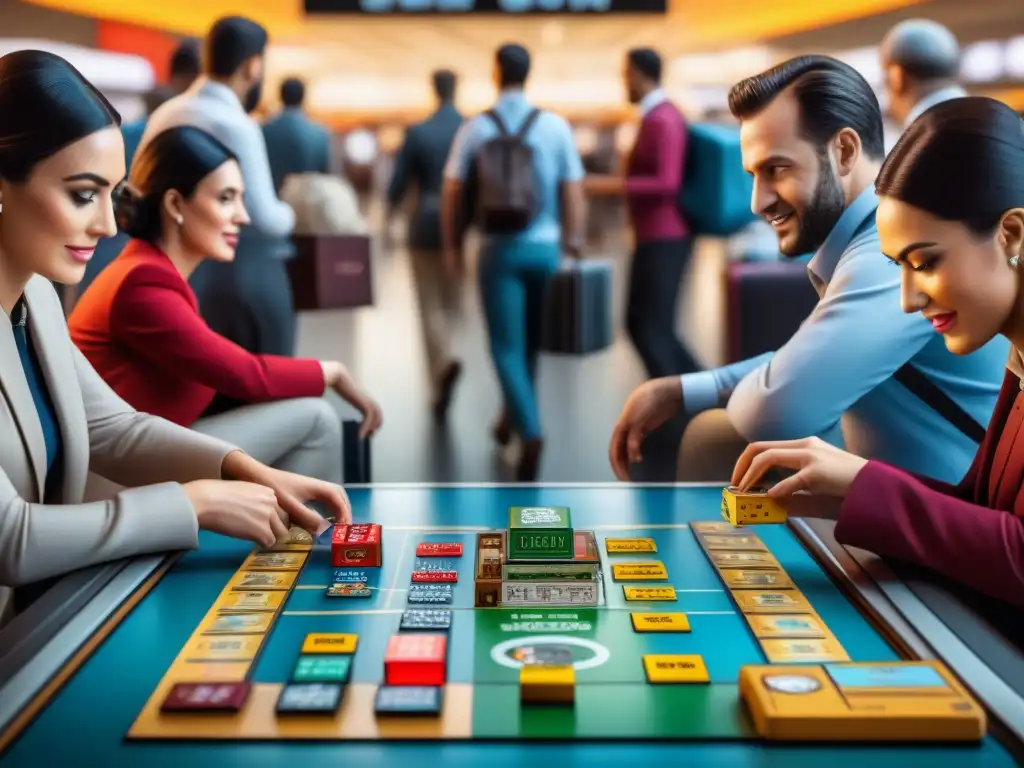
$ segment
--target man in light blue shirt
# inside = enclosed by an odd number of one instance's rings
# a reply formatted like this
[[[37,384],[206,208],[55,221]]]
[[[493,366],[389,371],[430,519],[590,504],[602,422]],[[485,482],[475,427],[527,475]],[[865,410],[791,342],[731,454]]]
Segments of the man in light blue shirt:
[[[481,297],[489,333],[492,358],[505,397],[507,416],[495,431],[500,442],[508,440],[510,428],[520,433],[523,446],[516,477],[525,482],[536,477],[543,443],[539,411],[534,388],[546,284],[559,267],[563,249],[577,256],[582,242],[584,203],[581,181],[585,171],[570,127],[565,119],[548,111],[535,112],[523,91],[530,69],[530,55],[522,46],[511,44],[500,47],[495,58],[495,81],[501,93],[492,111],[507,134],[516,134],[525,126],[524,142],[533,152],[532,171],[538,204],[524,229],[502,234],[483,232],[478,271]],[[460,236],[456,234],[465,184],[473,171],[478,152],[485,143],[499,136],[499,127],[493,116],[482,114],[464,123],[457,133],[447,163],[442,194],[441,225],[447,271],[453,275],[462,265]]]
[[[248,114],[259,102],[263,77],[263,59],[268,40],[266,31],[253,21],[240,17],[226,17],[215,22],[205,40],[204,73],[188,90],[157,108],[149,119],[139,147],[140,152],[159,132],[184,124],[205,130],[226,145],[237,157],[245,182],[244,200],[251,222],[240,234],[235,261],[228,263],[206,261],[196,269],[190,281],[199,301],[203,317],[211,328],[254,354],[294,355],[295,344],[295,314],[284,260],[293,253],[287,241],[295,226],[294,211],[277,197],[262,129]]]
[[[884,77],[888,111],[905,129],[921,114],[931,107],[950,99],[963,97],[968,94],[958,83],[961,51],[957,38],[950,30],[937,22],[926,19],[908,19],[894,26],[887,34],[879,48],[880,60]]]
[[[954,356],[924,317],[902,310],[900,274],[881,253],[874,218],[877,201],[872,187],[883,155],[882,120],[878,102],[866,81],[850,67],[826,56],[797,57],[733,87],[729,108],[741,122],[742,161],[755,180],[752,208],[774,227],[782,254],[791,257],[814,252],[807,273],[821,300],[792,338],[778,351],[708,371],[649,381],[632,393],[615,428],[609,453],[618,478],[628,478],[628,463],[639,461],[642,438],[682,408],[693,417],[686,430],[680,451],[677,480],[728,482],[736,460],[748,442],[793,439],[816,435],[859,455],[949,482],[958,482],[968,469],[996,401],[1009,351],[1008,341],[996,340],[968,356]]]

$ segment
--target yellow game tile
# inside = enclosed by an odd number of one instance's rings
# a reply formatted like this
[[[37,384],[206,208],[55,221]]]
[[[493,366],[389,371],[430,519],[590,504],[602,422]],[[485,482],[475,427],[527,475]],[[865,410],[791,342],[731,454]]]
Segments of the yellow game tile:
[[[607,554],[622,553],[639,553],[637,552],[652,553],[657,552],[657,548],[653,538],[607,538],[605,541]]]
[[[721,509],[722,518],[729,523],[736,526],[758,524],[786,523],[787,514],[784,508],[774,500],[768,497],[765,489],[753,489],[743,492],[734,487],[728,487],[723,490]]]
[[[193,662],[180,660],[173,663],[165,674],[162,682],[166,683],[215,681],[220,682],[241,682],[246,680],[252,663],[246,661],[238,662]]]
[[[713,565],[720,570],[728,568],[749,569],[781,569],[781,566],[774,556],[768,552],[739,552],[713,551],[708,553]]]
[[[677,597],[674,588],[670,586],[660,587],[649,587],[623,586],[624,596],[627,601],[676,601]]]
[[[271,570],[296,571],[301,569],[308,555],[308,552],[289,551],[285,552],[255,552],[249,555],[240,568],[240,570]]]
[[[358,634],[326,633],[312,633],[306,635],[301,650],[302,654],[314,654],[318,653],[333,654],[350,654],[355,653],[358,641]]]
[[[262,644],[264,636],[260,635],[239,635],[205,636],[201,635],[186,646],[182,655],[186,661],[252,661],[256,656]]]
[[[558,704],[570,704],[574,702],[575,694],[575,672],[573,666],[552,666],[527,664],[520,667],[520,698],[522,703]]]
[[[283,603],[287,593],[283,591],[266,590],[268,591],[227,592],[218,600],[215,606],[220,612],[230,612],[247,613],[264,611],[274,612],[280,608]]]
[[[698,655],[643,655],[644,668],[648,681],[653,684],[662,683],[706,683],[710,682],[709,674],[702,656]]]
[[[805,596],[797,589],[775,590],[740,589],[731,590],[731,596],[736,602],[741,612],[745,614],[754,613],[812,613],[811,605]]]
[[[728,589],[742,589],[746,588],[765,589],[786,589],[793,588],[794,584],[786,573],[780,569],[771,570],[767,569],[724,569],[719,572],[722,579]]]
[[[644,613],[634,612],[630,614],[634,630],[638,632],[689,632],[691,628],[688,618],[684,612],[653,613]]]
[[[701,540],[706,550],[745,551],[757,551],[768,552],[767,548],[757,535],[749,534],[714,534],[701,536]]]
[[[689,528],[699,535],[733,533],[741,532],[743,529],[724,521],[700,521],[690,523]]]
[[[770,663],[796,663],[846,661],[850,660],[847,653],[833,636],[820,639],[760,639],[761,649]]]
[[[298,571],[238,571],[229,582],[229,586],[232,590],[243,591],[274,590],[289,590],[294,584],[298,575]]]
[[[755,636],[760,639],[771,638],[814,638],[823,639],[828,636],[829,632],[819,617],[813,614],[750,614],[745,617]]]
[[[270,547],[261,548],[259,551],[264,553],[269,552],[276,552],[292,550],[297,551],[308,550],[312,548],[314,542],[313,535],[301,527],[293,526],[289,531],[287,536],[283,537]]]
[[[613,580],[620,581],[664,580],[668,578],[667,570],[662,562],[656,561],[617,564],[612,565]]]
[[[203,634],[262,634],[268,632],[274,622],[274,614],[267,612],[262,613],[240,614],[228,614],[218,615],[214,613],[207,616],[201,624],[201,630]]]

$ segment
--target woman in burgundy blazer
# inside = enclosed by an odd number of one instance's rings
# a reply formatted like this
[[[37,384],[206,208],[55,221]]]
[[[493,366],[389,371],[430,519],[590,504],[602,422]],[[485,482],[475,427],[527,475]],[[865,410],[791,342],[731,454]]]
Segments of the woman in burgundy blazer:
[[[751,444],[738,461],[731,482],[748,489],[773,466],[797,471],[768,490],[770,495],[783,500],[798,492],[838,497],[836,536],[841,543],[925,566],[978,591],[1024,607],[1024,383],[1024,300],[1020,262],[1024,249],[1024,121],[1006,105],[988,98],[972,97],[947,101],[926,111],[910,126],[885,161],[875,184],[881,200],[875,217],[884,253],[901,269],[904,311],[924,313],[954,354],[969,354],[1000,333],[1014,343],[1005,380],[985,437],[966,477],[957,487],[906,473],[879,462],[861,459],[814,438],[797,441]]]
[[[321,397],[329,387],[363,413],[363,436],[376,432],[382,421],[379,406],[355,384],[342,363],[252,354],[211,330],[200,317],[197,301],[187,282],[191,273],[206,259],[233,260],[239,229],[249,221],[243,202],[243,178],[232,152],[210,135],[188,125],[162,132],[134,160],[130,181],[115,203],[119,227],[133,238],[122,253],[101,273],[77,303],[68,321],[72,339],[103,379],[134,408],[201,431],[235,439],[238,446],[275,466],[283,464],[305,474],[341,483],[341,443],[339,415]],[[217,395],[251,406],[202,419]]]

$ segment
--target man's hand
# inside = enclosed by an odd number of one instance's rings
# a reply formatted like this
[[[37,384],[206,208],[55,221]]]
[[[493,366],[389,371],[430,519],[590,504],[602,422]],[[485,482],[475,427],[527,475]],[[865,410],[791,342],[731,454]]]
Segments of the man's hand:
[[[681,382],[677,375],[648,381],[641,385],[630,395],[614,428],[609,449],[610,462],[617,478],[626,482],[629,478],[629,464],[642,462],[641,445],[648,434],[660,427],[679,411],[683,403]]]
[[[317,536],[330,527],[330,523],[319,514],[305,506],[308,501],[318,501],[325,504],[333,515],[334,523],[347,524],[352,520],[350,500],[343,488],[332,483],[272,468],[259,462],[238,450],[228,455],[223,462],[222,472],[225,479],[240,480],[261,485],[275,492],[278,507],[292,525],[297,525]]]

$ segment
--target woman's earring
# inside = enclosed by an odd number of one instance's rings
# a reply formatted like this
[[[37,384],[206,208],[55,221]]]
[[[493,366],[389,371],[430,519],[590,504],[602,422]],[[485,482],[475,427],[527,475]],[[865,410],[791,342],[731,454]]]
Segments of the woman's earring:
[[[1009,266],[1014,270],[1018,269],[1020,259],[1020,255],[1014,255],[1008,258],[1008,262]]]
[[[177,223],[179,227],[183,225],[183,216],[179,213],[176,217],[176,223]]]

